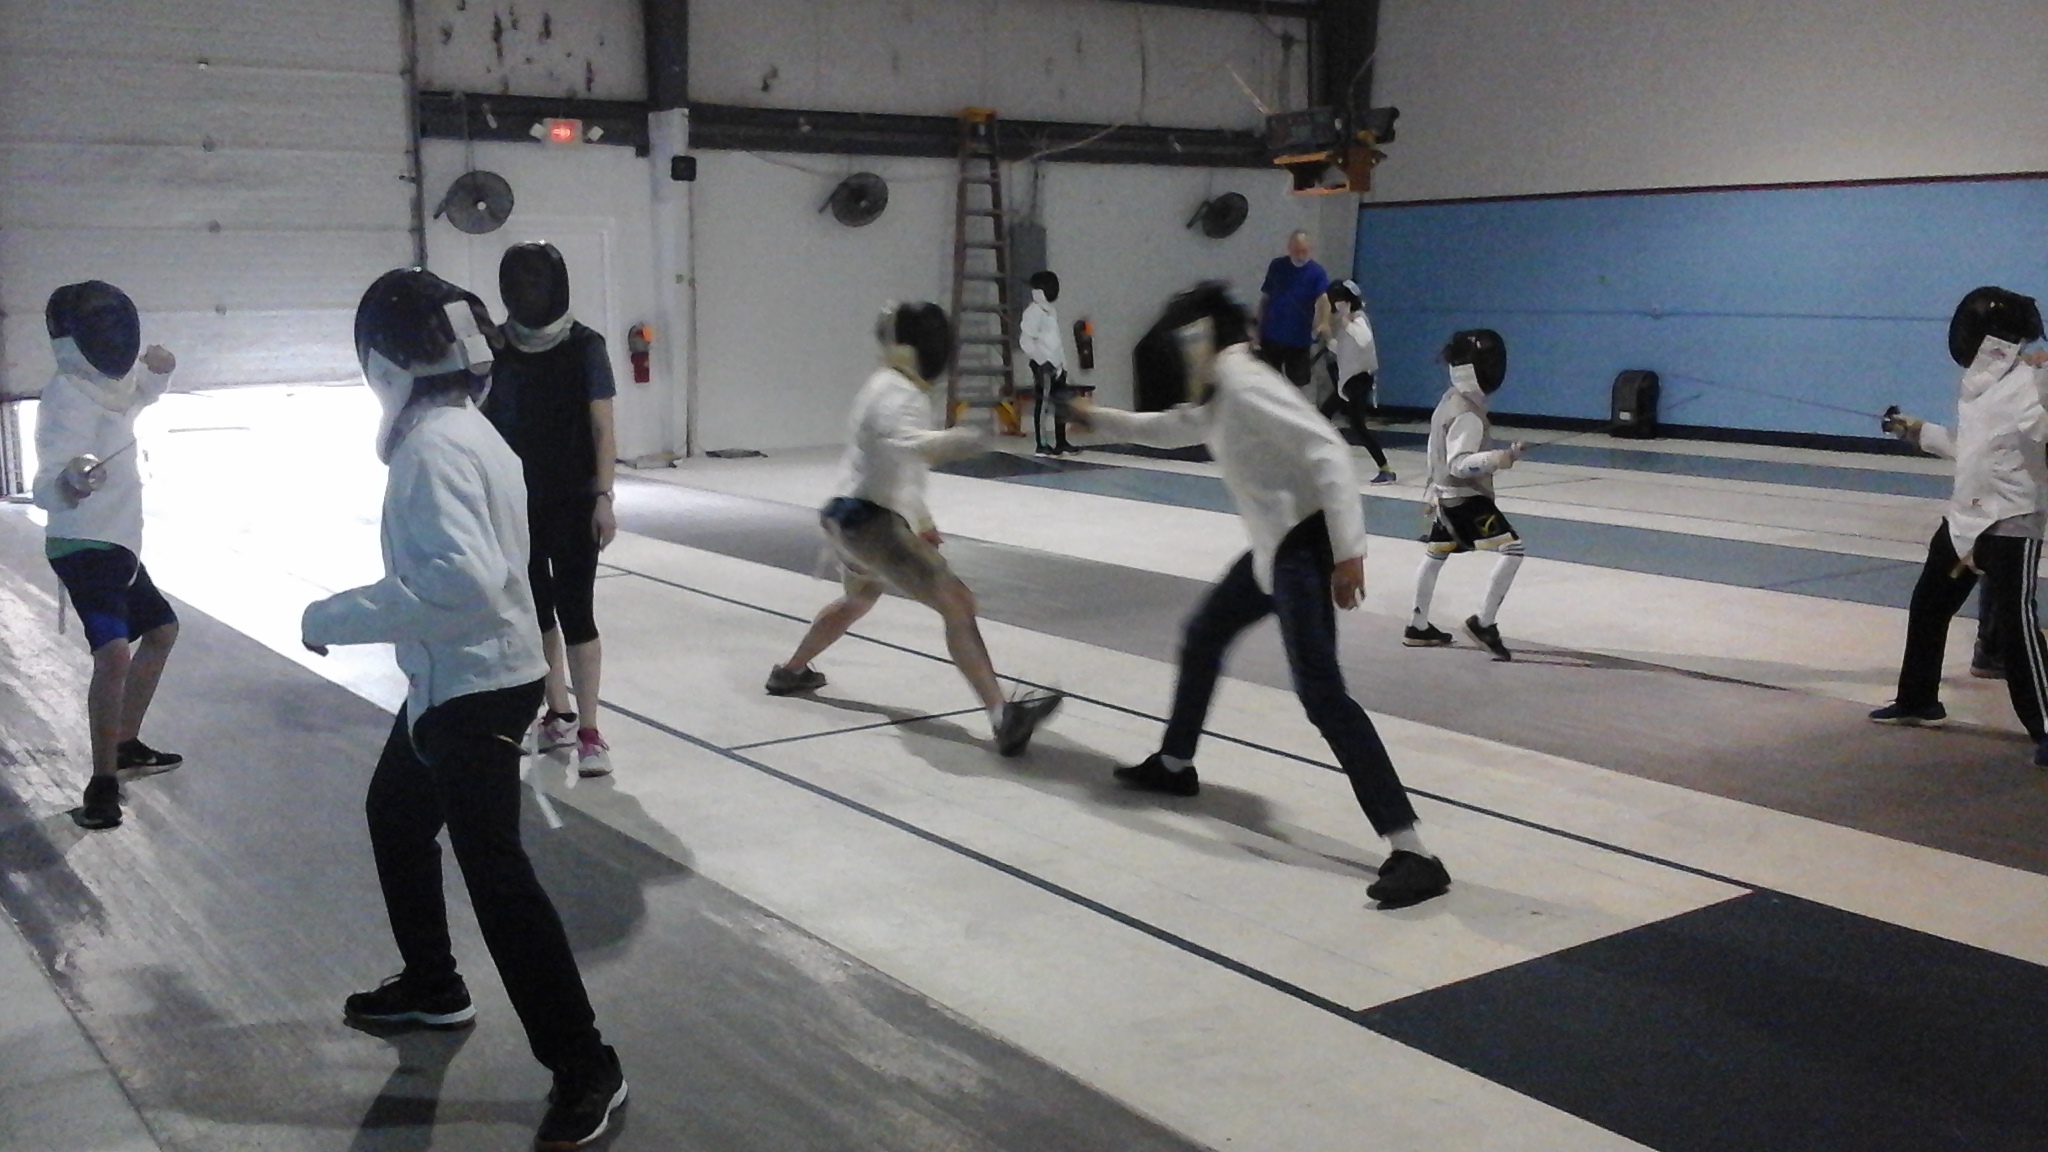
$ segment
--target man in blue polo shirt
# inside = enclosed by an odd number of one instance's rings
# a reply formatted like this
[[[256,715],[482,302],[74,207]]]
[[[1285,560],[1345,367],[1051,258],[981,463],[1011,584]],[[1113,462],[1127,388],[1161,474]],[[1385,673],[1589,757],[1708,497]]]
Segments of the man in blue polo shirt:
[[[1331,282],[1325,270],[1312,259],[1312,241],[1307,231],[1297,230],[1288,236],[1286,256],[1275,258],[1268,266],[1257,311],[1259,339],[1257,353],[1261,360],[1282,372],[1295,386],[1305,389],[1309,383],[1311,355],[1318,335],[1326,330],[1329,305],[1324,296]]]

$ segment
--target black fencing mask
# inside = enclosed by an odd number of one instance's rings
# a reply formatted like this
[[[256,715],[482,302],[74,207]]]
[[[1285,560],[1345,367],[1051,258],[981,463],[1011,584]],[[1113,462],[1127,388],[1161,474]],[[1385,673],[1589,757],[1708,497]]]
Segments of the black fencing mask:
[[[397,420],[426,384],[429,389],[445,383],[479,397],[487,387],[495,355],[494,326],[482,300],[426,270],[415,268],[390,271],[375,281],[362,298],[355,315],[355,344],[365,379],[384,410],[377,437],[379,457],[388,461]]]
[[[936,382],[948,367],[953,348],[953,334],[946,314],[937,304],[926,302],[912,302],[899,305],[892,304],[885,308],[878,320],[877,335],[885,361],[895,367],[912,372],[927,384]]]
[[[110,379],[124,379],[133,368],[141,348],[139,314],[133,301],[119,288],[101,281],[88,281],[59,287],[50,297],[46,311],[46,324],[51,340],[71,339],[90,366]]]
[[[543,329],[567,315],[570,306],[569,279],[565,261],[558,249],[546,242],[528,242],[508,248],[502,259],[499,272],[500,293],[512,322],[528,329]]]
[[[1457,368],[1469,368],[1472,379],[1483,395],[1490,396],[1499,390],[1504,382],[1507,366],[1507,354],[1504,339],[1495,331],[1488,328],[1455,332],[1443,349],[1441,355],[1444,362],[1452,368],[1453,381],[1463,388]]]
[[[1951,357],[1959,367],[1968,368],[1975,361],[1986,338],[1994,338],[2014,345],[2023,345],[2043,337],[2043,322],[2036,300],[2002,288],[1988,286],[1976,288],[1964,297],[1953,314],[1948,338]]]
[[[1060,297],[1060,281],[1056,274],[1048,270],[1042,270],[1031,275],[1027,284],[1033,291],[1043,292],[1047,303],[1055,303]]]
[[[1136,408],[1141,411],[1160,411],[1185,403],[1205,403],[1213,387],[1214,360],[1218,351],[1249,340],[1249,328],[1245,311],[1222,281],[1206,281],[1170,299],[1164,311],[1133,348],[1133,373]]]

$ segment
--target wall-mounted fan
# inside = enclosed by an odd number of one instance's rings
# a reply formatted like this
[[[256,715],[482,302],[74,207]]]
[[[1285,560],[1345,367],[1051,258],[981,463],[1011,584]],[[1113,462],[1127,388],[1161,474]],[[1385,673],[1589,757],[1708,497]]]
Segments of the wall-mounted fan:
[[[494,231],[504,225],[514,209],[514,195],[510,184],[501,176],[491,171],[475,170],[463,174],[453,181],[433,214],[435,218],[445,217],[456,227],[465,233],[482,234]]]
[[[847,177],[837,185],[818,212],[830,209],[838,222],[849,227],[862,227],[872,222],[882,214],[887,207],[889,196],[887,182],[879,175],[869,172],[858,172]]]
[[[1192,228],[1200,224],[1203,235],[1212,239],[1222,239],[1231,236],[1246,222],[1249,210],[1248,200],[1240,193],[1228,192],[1205,201],[1187,221],[1186,227]]]

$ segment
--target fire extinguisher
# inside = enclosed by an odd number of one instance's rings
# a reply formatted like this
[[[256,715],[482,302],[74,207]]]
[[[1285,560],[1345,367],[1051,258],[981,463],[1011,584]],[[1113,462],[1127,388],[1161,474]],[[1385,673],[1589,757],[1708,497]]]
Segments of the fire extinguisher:
[[[1079,366],[1083,371],[1092,371],[1095,365],[1093,330],[1091,321],[1084,318],[1074,322],[1073,329],[1075,344]]]
[[[630,327],[627,340],[634,382],[643,384],[651,382],[650,351],[655,334],[651,325],[643,322]]]

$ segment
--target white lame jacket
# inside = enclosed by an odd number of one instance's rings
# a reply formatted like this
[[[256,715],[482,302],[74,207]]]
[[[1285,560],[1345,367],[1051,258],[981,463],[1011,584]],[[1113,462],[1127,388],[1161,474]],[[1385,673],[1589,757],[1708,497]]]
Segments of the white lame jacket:
[[[119,545],[140,556],[142,547],[143,521],[142,485],[135,422],[141,411],[158,400],[166,390],[171,376],[151,373],[139,364],[129,379],[113,382],[90,368],[73,350],[68,356],[59,351],[59,370],[41,395],[35,439],[39,466],[31,488],[34,504],[48,513],[47,534],[54,538],[91,540]],[[60,487],[59,478],[72,459],[90,453],[103,461],[104,483],[99,490],[74,503]]]
[[[1261,588],[1270,592],[1275,554],[1289,532],[1319,511],[1325,515],[1335,560],[1365,557],[1367,537],[1362,497],[1350,447],[1297,388],[1238,344],[1217,355],[1215,395],[1204,405],[1182,405],[1163,413],[1136,413],[1098,408],[1091,417],[1094,429],[1113,439],[1159,447],[1180,447],[1204,442],[1215,459],[1251,541],[1256,579]]]
[[[842,459],[835,495],[871,501],[901,515],[915,530],[923,532],[935,526],[924,497],[930,464],[971,452],[980,442],[969,429],[933,430],[932,397],[899,369],[884,367],[870,376],[856,397],[849,420],[848,445]]]
[[[1978,538],[2001,520],[2048,511],[2048,461],[2042,445],[2048,441],[2048,410],[2044,410],[2043,389],[2048,386],[2048,373],[2022,363],[2018,346],[2002,345],[1995,355],[1982,356],[1962,378],[1955,430],[1931,423],[1924,426],[1918,440],[1923,451],[1957,461],[1954,484],[1946,518],[1957,554],[1969,556]]]
[[[529,542],[525,484],[520,462],[488,420],[472,404],[425,410],[399,442],[391,456],[380,533],[386,576],[375,584],[346,591],[308,606],[302,621],[302,637],[308,644],[333,645],[391,642],[409,683],[406,714],[413,725],[431,707],[462,696],[528,684],[545,676],[547,666],[527,571]]]
[[[1032,302],[1023,312],[1019,327],[1019,347],[1029,362],[1044,363],[1062,372],[1066,369],[1064,346],[1057,313],[1053,306]]]
[[[1337,366],[1337,382],[1340,387],[1347,381],[1360,373],[1377,373],[1379,369],[1375,338],[1369,321],[1362,312],[1352,311],[1348,320],[1336,329],[1328,343]]]
[[[1490,421],[1485,401],[1454,386],[1448,390],[1432,414],[1427,454],[1430,473],[1424,501],[1430,507],[1478,496],[1494,496],[1493,474],[1510,462],[1505,451],[1485,449],[1490,435]]]

